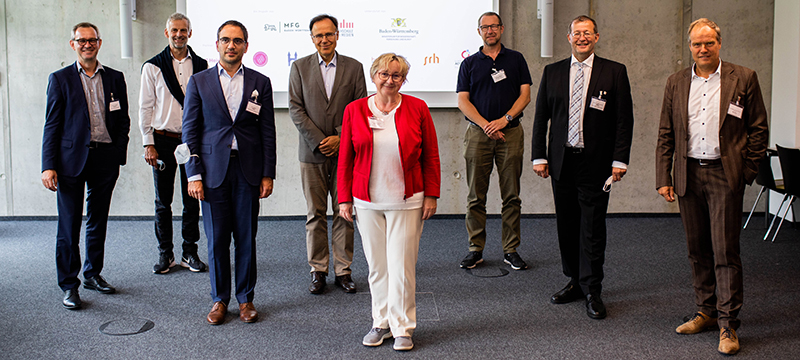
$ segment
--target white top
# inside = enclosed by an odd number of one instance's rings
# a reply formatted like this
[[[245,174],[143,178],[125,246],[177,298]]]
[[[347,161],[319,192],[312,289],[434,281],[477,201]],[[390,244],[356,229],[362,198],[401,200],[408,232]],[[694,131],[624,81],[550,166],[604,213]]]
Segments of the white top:
[[[696,75],[696,64],[692,70],[691,82],[688,105],[688,132],[689,138],[687,152],[688,157],[708,160],[721,158],[719,138],[721,71],[721,60],[716,71],[709,75],[707,79]]]
[[[183,110],[181,106],[168,89],[160,68],[151,63],[145,63],[142,69],[139,103],[139,124],[143,139],[143,145],[154,145],[153,130],[160,130],[175,133],[182,133],[182,120]],[[172,57],[173,68],[184,95],[189,79],[193,72],[193,65],[191,59],[191,55],[187,55],[184,59],[178,60]]]
[[[405,193],[404,173],[399,150],[399,141],[395,121],[395,112],[400,103],[387,114],[382,113],[375,104],[375,96],[368,98],[368,105],[374,117],[383,122],[382,129],[373,128],[373,152],[369,182],[369,191],[371,203],[354,197],[354,205],[358,208],[374,210],[402,210],[417,209],[422,207],[424,198],[424,192],[417,193],[408,199],[404,199]]]

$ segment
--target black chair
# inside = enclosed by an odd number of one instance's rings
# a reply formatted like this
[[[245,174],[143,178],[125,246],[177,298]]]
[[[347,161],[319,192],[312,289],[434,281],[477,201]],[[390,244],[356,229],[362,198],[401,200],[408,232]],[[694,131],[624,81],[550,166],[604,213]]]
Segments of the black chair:
[[[782,203],[786,196],[783,179],[775,179],[771,163],[771,159],[775,150],[767,153],[761,161],[759,165],[758,173],[755,182],[762,186],[759,192],[743,228],[746,229],[757,205],[762,195],[769,190],[782,194],[783,196]],[[768,221],[769,213],[769,200],[767,200],[765,207],[765,226]],[[767,195],[767,199],[769,199],[769,195]]]
[[[768,231],[764,239],[765,241],[768,236],[770,231],[776,219],[780,216],[781,220],[772,238],[772,242],[774,242],[790,207],[792,207],[793,222],[796,223],[796,212],[793,206],[794,202],[800,194],[800,149],[785,148],[779,145],[776,145],[783,175],[785,195]],[[785,203],[787,204],[782,216],[778,214]]]

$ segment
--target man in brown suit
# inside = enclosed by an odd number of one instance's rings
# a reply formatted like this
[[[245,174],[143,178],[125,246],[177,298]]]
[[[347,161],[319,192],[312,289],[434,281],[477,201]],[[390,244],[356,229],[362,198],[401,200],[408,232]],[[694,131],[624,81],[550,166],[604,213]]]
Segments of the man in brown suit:
[[[740,323],[737,316],[742,305],[742,273],[739,244],[744,188],[755,179],[759,162],[766,150],[768,138],[767,115],[756,73],[748,68],[720,61],[721,35],[719,27],[712,21],[701,17],[689,26],[689,45],[695,64],[672,75],[668,79],[663,100],[656,157],[656,186],[660,195],[672,203],[678,195],[680,211],[685,229],[698,311],[675,331],[680,334],[692,334],[700,332],[717,323],[720,328],[719,352],[730,356],[740,350],[736,331]]]

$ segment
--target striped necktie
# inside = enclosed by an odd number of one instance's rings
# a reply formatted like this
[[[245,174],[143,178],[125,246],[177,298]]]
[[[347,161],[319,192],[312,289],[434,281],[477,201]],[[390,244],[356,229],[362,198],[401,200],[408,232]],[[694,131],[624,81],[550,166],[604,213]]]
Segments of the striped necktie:
[[[579,144],[580,134],[579,130],[580,126],[580,117],[583,104],[582,98],[584,83],[584,74],[582,69],[583,65],[582,63],[576,63],[578,67],[577,73],[574,79],[573,88],[571,96],[569,119],[568,138],[568,146],[575,147]]]

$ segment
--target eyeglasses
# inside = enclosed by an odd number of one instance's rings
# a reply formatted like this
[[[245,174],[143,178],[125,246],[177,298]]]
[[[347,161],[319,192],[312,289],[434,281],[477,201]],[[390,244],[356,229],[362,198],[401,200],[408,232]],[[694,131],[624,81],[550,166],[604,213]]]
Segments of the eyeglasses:
[[[589,38],[595,35],[595,33],[591,32],[587,30],[587,31],[582,32],[576,31],[570,34],[571,37],[575,38],[579,38],[582,36],[583,36],[588,39]]]
[[[232,42],[237,46],[241,46],[247,42],[245,40],[241,38],[237,38],[231,39],[227,37],[223,37],[218,39],[219,42],[224,45],[227,45]]]
[[[403,80],[404,76],[399,74],[390,74],[386,72],[378,72],[377,74],[380,80],[384,81],[388,80],[390,76],[394,82],[399,82]]]
[[[337,32],[333,32],[335,33],[330,33],[311,35],[311,37],[316,41],[321,41],[324,39],[332,39],[339,33]]]
[[[490,25],[483,25],[479,26],[479,30],[483,32],[487,32],[490,28],[493,31],[497,31],[497,30],[504,25],[501,24],[494,24]]]
[[[101,40],[97,38],[93,38],[85,39],[82,38],[78,39],[71,39],[76,42],[81,46],[85,46],[87,43],[93,46],[98,44],[97,43]]]

